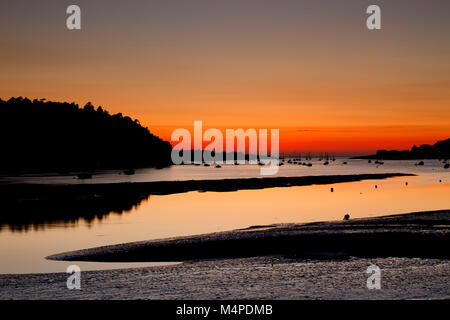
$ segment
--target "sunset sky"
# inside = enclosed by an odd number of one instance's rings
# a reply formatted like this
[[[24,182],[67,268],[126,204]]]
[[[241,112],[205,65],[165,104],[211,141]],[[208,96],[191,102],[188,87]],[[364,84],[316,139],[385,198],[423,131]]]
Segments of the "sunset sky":
[[[114,113],[119,112],[138,119],[154,133],[169,141],[172,130],[179,128],[192,129],[194,120],[202,120],[205,128],[280,128],[280,151],[330,152],[341,154],[369,153],[382,148],[408,149],[414,144],[430,143],[450,137],[450,0],[418,0],[369,1],[361,0],[253,0],[201,0],[117,1],[113,0],[41,1],[1,0],[0,5],[0,98],[5,99],[15,96],[74,102],[83,105],[89,101]],[[77,3],[82,9],[82,31],[66,30],[66,7]],[[371,31],[366,28],[366,7],[377,3],[382,9],[382,30]]]

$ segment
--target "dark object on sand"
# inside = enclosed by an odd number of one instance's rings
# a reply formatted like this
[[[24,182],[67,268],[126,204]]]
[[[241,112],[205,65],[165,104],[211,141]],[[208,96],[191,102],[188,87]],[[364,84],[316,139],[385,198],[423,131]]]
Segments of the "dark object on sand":
[[[94,176],[90,173],[79,173],[81,174],[77,174],[77,178],[80,179],[92,179],[92,176]]]
[[[331,188],[331,192],[334,192],[334,188]]]
[[[217,168],[221,168],[221,165],[218,164],[214,167]]]
[[[349,220],[350,216],[349,214],[345,214],[344,218],[342,219],[346,221]]]
[[[375,189],[379,188],[377,187],[379,186],[375,185]]]
[[[408,186],[408,182],[405,182],[405,185]]]
[[[127,169],[129,170],[125,170],[122,172],[126,175],[133,175],[135,174],[135,170],[133,169]]]
[[[345,165],[348,163],[346,162],[341,163],[344,165]]]
[[[324,165],[328,165],[329,163],[330,162],[326,161],[325,160]]]

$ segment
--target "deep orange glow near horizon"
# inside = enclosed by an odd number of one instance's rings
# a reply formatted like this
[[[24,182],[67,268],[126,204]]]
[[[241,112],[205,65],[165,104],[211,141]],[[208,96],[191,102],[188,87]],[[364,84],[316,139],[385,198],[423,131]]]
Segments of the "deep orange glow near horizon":
[[[7,99],[14,96],[72,102],[82,105],[89,101],[113,113],[122,113],[138,120],[157,136],[169,141],[173,129],[184,128],[192,131],[195,119],[203,121],[204,128],[233,129],[280,129],[280,149],[281,153],[298,152],[349,154],[373,153],[378,149],[410,149],[412,145],[431,144],[450,136],[450,2],[417,0],[379,1],[382,9],[382,30],[370,31],[365,27],[366,9],[371,1],[351,0],[294,1],[290,0],[265,1],[205,0],[152,2],[148,1],[77,1],[82,10],[82,31],[68,31],[65,27],[65,3],[56,1],[41,4],[7,0],[0,3],[0,67],[0,98]]]
[[[287,127],[280,127],[280,143],[279,147],[282,154],[305,154],[309,153],[316,155],[327,153],[338,155],[358,155],[371,154],[380,149],[393,150],[409,150],[413,145],[432,144],[439,140],[444,140],[450,138],[448,127],[406,127],[402,128],[370,127],[316,127],[308,129],[302,129]],[[154,127],[158,130],[152,130],[165,140],[170,141],[173,128],[169,126],[164,126],[160,127]],[[218,128],[221,132],[225,142],[226,129],[232,129],[241,128],[245,130],[251,127],[238,127],[232,128],[226,127]],[[194,138],[193,125],[184,128],[190,131],[192,142]],[[268,133],[268,147],[270,152],[270,128],[263,127],[259,129],[267,129]],[[203,141],[203,149],[211,142]],[[171,141],[173,146],[177,145],[178,141]],[[204,131],[213,127],[203,126]],[[248,152],[248,139],[246,149]]]

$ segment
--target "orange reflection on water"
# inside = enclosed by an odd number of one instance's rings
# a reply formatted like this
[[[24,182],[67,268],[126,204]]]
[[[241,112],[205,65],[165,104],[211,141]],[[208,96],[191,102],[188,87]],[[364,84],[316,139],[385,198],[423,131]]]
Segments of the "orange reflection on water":
[[[164,237],[185,234],[194,234],[247,227],[253,225],[296,222],[304,222],[328,220],[340,220],[348,212],[352,218],[357,218],[408,212],[444,209],[450,208],[450,183],[440,183],[434,178],[428,181],[422,177],[408,177],[388,180],[345,183],[330,185],[321,185],[285,188],[276,188],[260,190],[242,190],[237,192],[219,193],[200,193],[196,192],[167,196],[152,197],[150,201],[137,209],[136,213],[141,221],[139,228],[145,228],[149,235],[156,237]]]
[[[384,180],[377,180],[336,184],[254,190],[242,190],[235,192],[195,192],[158,196],[153,196],[125,214],[111,214],[89,222],[82,219],[72,228],[56,223],[46,228],[17,233],[4,228],[0,234],[0,273],[66,271],[57,262],[45,260],[45,256],[66,251],[127,242],[198,234],[244,228],[255,225],[265,225],[277,223],[295,223],[330,220],[341,220],[348,212],[352,218],[358,218],[419,211],[450,209],[450,174],[440,172],[412,177],[403,177]]]

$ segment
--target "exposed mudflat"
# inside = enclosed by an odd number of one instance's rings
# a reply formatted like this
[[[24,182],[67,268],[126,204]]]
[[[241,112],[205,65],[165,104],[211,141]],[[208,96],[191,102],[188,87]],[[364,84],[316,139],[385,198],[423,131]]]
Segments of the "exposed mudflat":
[[[450,272],[450,264],[449,260],[410,258],[381,258],[365,259],[352,257],[347,260],[301,260],[267,256],[254,258],[193,261],[174,266],[81,272],[81,290],[69,290],[65,287],[68,274],[61,273],[47,274],[14,275],[0,275],[0,299],[446,299],[450,298],[450,286],[448,280]],[[369,290],[366,285],[369,274],[366,273],[367,267],[373,263],[381,268],[381,290]]]
[[[449,273],[448,244],[450,210],[388,216],[377,218],[293,225],[256,226],[239,230],[197,236],[133,243],[83,250],[55,255],[53,259],[96,261],[158,260],[177,254],[184,263],[170,266],[81,272],[81,290],[70,290],[66,288],[67,273],[11,275],[0,275],[0,299],[450,299]],[[381,269],[381,289],[367,289],[367,267],[373,264]],[[236,252],[249,257],[207,258],[210,254],[236,256]]]
[[[334,258],[345,259],[351,256],[366,257],[391,257],[450,258],[450,210],[423,212],[344,221],[324,222],[301,224],[258,226],[232,231],[166,239],[135,242],[94,248],[52,255],[48,259],[75,261],[141,262],[158,261],[182,261],[199,259],[251,257],[269,255],[282,255],[287,257],[325,259]]]

